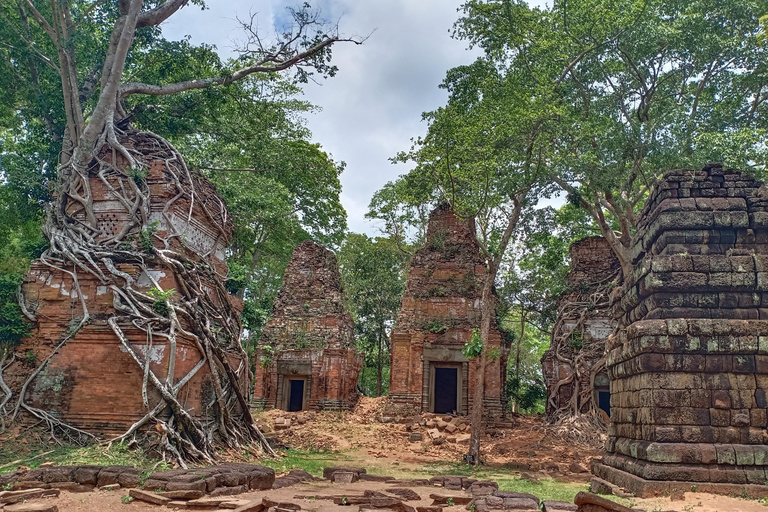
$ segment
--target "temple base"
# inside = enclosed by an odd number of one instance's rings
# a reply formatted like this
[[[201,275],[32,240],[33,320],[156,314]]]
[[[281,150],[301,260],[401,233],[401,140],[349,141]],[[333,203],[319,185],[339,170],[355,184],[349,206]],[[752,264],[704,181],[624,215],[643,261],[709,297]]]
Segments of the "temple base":
[[[640,498],[647,498],[670,495],[672,491],[681,490],[688,492],[699,492],[722,495],[728,495],[754,499],[768,497],[768,485],[678,481],[662,481],[648,480],[616,468],[604,464],[599,460],[592,461],[591,470],[592,474],[602,479],[610,482],[622,488]]]

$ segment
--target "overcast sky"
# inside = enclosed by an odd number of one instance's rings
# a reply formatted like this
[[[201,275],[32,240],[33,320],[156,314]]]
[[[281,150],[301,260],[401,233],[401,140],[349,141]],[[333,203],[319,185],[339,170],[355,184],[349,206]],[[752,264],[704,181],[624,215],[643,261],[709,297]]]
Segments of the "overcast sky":
[[[340,19],[340,29],[343,36],[370,36],[363,45],[337,44],[333,50],[333,62],[339,69],[337,76],[317,84],[304,85],[306,99],[320,107],[322,111],[308,117],[308,124],[316,141],[337,160],[346,161],[347,167],[341,178],[343,188],[341,200],[347,212],[350,231],[377,234],[377,226],[364,218],[371,197],[382,185],[408,170],[407,166],[391,164],[388,159],[398,152],[409,148],[411,138],[423,134],[427,127],[420,121],[422,112],[432,110],[445,103],[448,94],[438,87],[447,70],[455,66],[472,62],[480,52],[467,50],[466,42],[452,39],[450,33],[462,0],[324,0],[320,2],[322,13],[330,20]],[[202,11],[196,6],[185,7],[162,26],[167,37],[175,39],[190,35],[193,42],[215,44],[223,56],[229,56],[236,40],[242,39],[236,18],[248,17],[250,12],[257,13],[260,26],[268,29],[276,18],[284,15],[286,5],[297,5],[300,0],[207,0],[208,10]]]

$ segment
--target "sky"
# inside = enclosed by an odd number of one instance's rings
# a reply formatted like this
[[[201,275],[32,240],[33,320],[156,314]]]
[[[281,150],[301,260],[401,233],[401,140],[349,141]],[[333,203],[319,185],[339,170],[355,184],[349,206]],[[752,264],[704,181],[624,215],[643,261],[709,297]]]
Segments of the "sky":
[[[438,87],[450,68],[472,62],[480,53],[476,50],[468,50],[466,42],[453,39],[450,34],[463,0],[320,0],[319,6],[324,17],[339,24],[341,35],[367,37],[364,44],[339,43],[333,47],[333,63],[340,69],[335,77],[304,85],[305,99],[320,107],[321,111],[307,117],[308,126],[317,142],[337,160],[346,162],[346,169],[341,177],[342,189],[341,201],[347,211],[349,230],[374,235],[378,233],[378,225],[364,218],[371,196],[385,184],[408,170],[405,164],[393,165],[388,158],[411,147],[411,139],[426,133],[426,124],[420,120],[422,112],[433,110],[447,102],[447,92]],[[162,27],[166,37],[176,39],[189,35],[193,43],[215,44],[222,57],[231,56],[237,40],[244,39],[236,18],[248,18],[251,12],[258,14],[259,25],[265,32],[286,13],[286,6],[295,6],[301,0],[207,0],[208,9],[204,11],[195,6],[186,7],[171,17]]]

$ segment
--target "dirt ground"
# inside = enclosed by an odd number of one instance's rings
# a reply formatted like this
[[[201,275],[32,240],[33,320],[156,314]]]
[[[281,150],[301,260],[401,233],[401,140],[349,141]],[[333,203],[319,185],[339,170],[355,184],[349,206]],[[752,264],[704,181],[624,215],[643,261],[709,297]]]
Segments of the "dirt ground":
[[[469,475],[469,468],[459,464],[468,446],[445,439],[439,446],[430,441],[427,426],[416,425],[421,418],[409,418],[407,423],[381,423],[378,419],[383,404],[381,400],[363,399],[354,411],[346,413],[305,413],[298,415],[277,411],[260,412],[255,417],[267,436],[283,447],[290,463],[280,469],[308,469],[318,475],[320,466],[351,465],[365,467],[369,473],[405,478],[422,478],[456,471]],[[502,489],[534,493],[542,499],[552,499],[553,494],[572,495],[581,490],[587,490],[590,476],[586,469],[593,458],[601,456],[600,437],[574,434],[574,429],[556,429],[544,426],[537,416],[516,416],[509,422],[509,428],[492,428],[482,442],[486,462],[472,477],[496,480]],[[357,495],[366,490],[386,491],[392,484],[363,481],[352,484],[334,484],[321,480],[281,489],[247,493],[232,498],[248,500],[266,497],[276,501],[287,501],[300,505],[303,510],[315,512],[357,512],[355,508],[334,505],[332,501],[320,499],[300,499],[295,496]],[[672,511],[681,512],[768,512],[768,507],[756,501],[697,493],[686,493],[683,500],[673,501],[669,498],[643,499],[615,499],[622,504],[650,512]],[[159,510],[163,508],[136,501],[124,503],[128,489],[77,494],[63,491],[58,498],[51,498],[62,512],[81,512]],[[412,506],[431,505],[430,493],[461,495],[463,491],[451,491],[440,488],[415,487],[422,500],[407,502]],[[291,418],[291,427],[275,429],[276,419]],[[445,512],[458,512],[464,510],[463,506],[446,507]],[[414,433],[422,433],[423,441],[409,442]],[[303,464],[311,458],[314,467]],[[287,449],[306,451],[297,454]]]

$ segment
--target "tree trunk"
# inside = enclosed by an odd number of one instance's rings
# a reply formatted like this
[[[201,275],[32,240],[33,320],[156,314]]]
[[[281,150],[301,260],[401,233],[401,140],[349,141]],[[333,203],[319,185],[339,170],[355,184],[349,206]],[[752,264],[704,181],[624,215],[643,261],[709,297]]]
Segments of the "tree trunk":
[[[524,311],[521,315],[521,330],[520,335],[517,341],[516,351],[515,368],[515,377],[519,392],[520,380],[520,364],[521,344],[525,333],[526,323],[525,314]],[[516,398],[513,405],[513,412],[518,412],[519,408],[519,404]]]
[[[379,397],[381,396],[382,384],[382,332],[384,328],[383,324],[380,324],[378,334],[378,343],[377,366],[377,392],[376,396]]]
[[[495,302],[492,295],[496,272],[493,263],[487,274],[482,293],[481,320],[480,336],[483,341],[483,348],[479,356],[476,360],[475,371],[475,385],[473,395],[473,401],[470,415],[471,427],[471,433],[469,450],[470,462],[475,465],[479,464],[480,454],[480,440],[484,432],[483,417],[484,406],[483,401],[485,389],[486,348],[492,317],[495,313]]]

